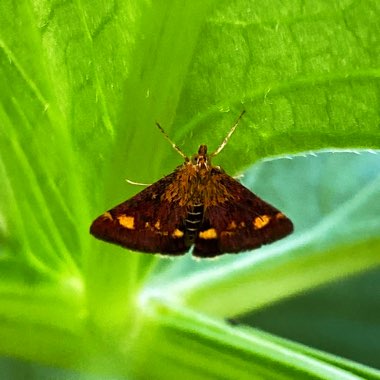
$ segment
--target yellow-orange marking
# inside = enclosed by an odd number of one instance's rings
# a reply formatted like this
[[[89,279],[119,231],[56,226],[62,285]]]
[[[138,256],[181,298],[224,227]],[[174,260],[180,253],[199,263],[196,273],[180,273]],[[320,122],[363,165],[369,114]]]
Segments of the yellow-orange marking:
[[[113,219],[112,214],[111,216],[110,211],[109,213],[108,211],[104,213],[103,216],[105,219],[108,219],[112,221]]]
[[[232,221],[232,223],[231,221],[227,227],[227,230],[232,230],[237,228],[237,226],[235,222],[236,221]]]
[[[160,228],[160,220],[157,220],[157,221],[154,226],[158,231]]]
[[[175,229],[172,234],[172,237],[175,238],[179,238],[183,237],[184,233],[184,232],[178,229]]]
[[[277,218],[275,219],[284,219],[285,217],[285,215],[279,212],[280,213],[277,213],[275,217]]]
[[[128,229],[134,229],[134,217],[131,216],[121,215],[116,218],[119,220],[119,224],[124,227]]]
[[[199,234],[199,237],[202,239],[216,239],[217,237],[217,233],[215,229],[214,228],[210,228],[210,229],[203,231],[202,230]]]
[[[263,215],[255,218],[253,222],[254,229],[260,229],[266,226],[269,222],[271,218],[267,215]]]

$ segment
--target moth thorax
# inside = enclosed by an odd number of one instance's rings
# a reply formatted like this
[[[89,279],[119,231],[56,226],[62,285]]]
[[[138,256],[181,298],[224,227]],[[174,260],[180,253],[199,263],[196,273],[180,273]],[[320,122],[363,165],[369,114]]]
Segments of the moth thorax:
[[[193,205],[188,211],[185,221],[185,244],[189,247],[194,244],[196,235],[201,225],[203,218],[203,214],[204,208],[203,204]]]
[[[198,168],[207,168],[209,163],[209,161],[207,153],[207,146],[205,145],[200,145],[197,154],[193,156],[192,161],[193,164],[198,166]]]

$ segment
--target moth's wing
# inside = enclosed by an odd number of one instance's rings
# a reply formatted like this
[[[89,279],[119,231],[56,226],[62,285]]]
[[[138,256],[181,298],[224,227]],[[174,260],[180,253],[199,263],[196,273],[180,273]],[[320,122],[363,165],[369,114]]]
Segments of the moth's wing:
[[[151,253],[160,253],[172,255],[182,254],[189,250],[185,245],[184,234],[185,231],[183,223],[186,216],[186,207],[180,206],[174,198],[172,201],[162,200],[162,196],[165,192],[169,185],[175,181],[175,172],[148,187],[130,199],[111,209],[96,219],[92,224],[90,228],[90,233],[99,239],[120,245],[128,249]]]
[[[202,225],[195,241],[194,255],[200,257],[213,257],[225,253],[236,253],[260,247],[261,245],[270,243],[286,236],[293,231],[293,224],[286,216],[274,207],[261,199],[231,177],[223,173],[216,173],[214,179],[218,187],[221,186],[225,188],[228,194],[233,195],[223,202],[220,202],[216,205],[211,205],[207,206],[207,200],[205,200],[205,207]]]

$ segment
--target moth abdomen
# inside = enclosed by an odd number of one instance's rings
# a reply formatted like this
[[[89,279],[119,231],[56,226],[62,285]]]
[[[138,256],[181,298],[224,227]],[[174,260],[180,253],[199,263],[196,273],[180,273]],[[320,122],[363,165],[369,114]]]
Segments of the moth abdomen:
[[[185,221],[185,244],[189,247],[194,244],[196,235],[200,228],[203,220],[203,214],[204,208],[203,204],[193,205],[188,211]]]

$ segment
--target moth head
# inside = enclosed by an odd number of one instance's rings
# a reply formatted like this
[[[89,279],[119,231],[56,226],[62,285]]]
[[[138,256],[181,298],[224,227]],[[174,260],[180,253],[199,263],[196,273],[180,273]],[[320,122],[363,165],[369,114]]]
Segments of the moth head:
[[[205,145],[200,145],[199,150],[198,148],[198,153],[193,156],[191,160],[193,165],[195,165],[199,168],[205,168],[207,169],[209,162],[208,156],[207,153],[207,146]]]

